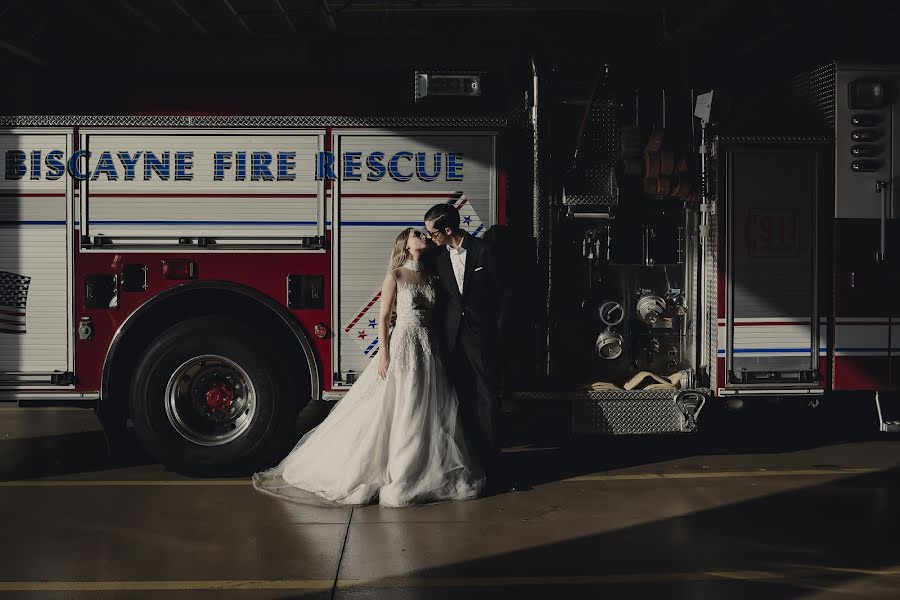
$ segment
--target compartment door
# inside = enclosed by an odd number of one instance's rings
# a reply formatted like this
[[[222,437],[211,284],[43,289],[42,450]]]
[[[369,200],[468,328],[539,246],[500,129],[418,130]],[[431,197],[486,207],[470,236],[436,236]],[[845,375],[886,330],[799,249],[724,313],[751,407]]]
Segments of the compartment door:
[[[70,384],[71,380],[64,374],[72,373],[71,244],[71,181],[60,168],[70,154],[72,135],[65,130],[40,130],[0,130],[0,148],[5,162],[0,181],[0,385],[11,387],[33,385]]]
[[[324,146],[324,130],[302,130],[278,132],[222,128],[205,130],[135,130],[82,132],[82,146],[92,152],[88,166],[89,180],[83,183],[82,210],[85,216],[80,231],[85,245],[105,242],[104,246],[172,246],[184,249],[183,239],[193,243],[204,237],[218,248],[229,247],[291,246],[305,248],[318,247],[325,230],[324,185],[316,179],[313,158]],[[129,172],[122,160],[127,155],[133,166]]]
[[[474,236],[481,236],[496,221],[495,135],[491,133],[383,132],[385,131],[357,131],[335,132],[332,145],[335,156],[335,172],[338,176],[333,197],[334,297],[333,331],[337,334],[333,348],[334,386],[351,385],[378,351],[378,324],[381,288],[394,239],[406,227],[424,228],[423,217],[428,208],[437,203],[451,203],[461,211],[461,227]],[[397,159],[402,176],[413,174],[408,181],[395,180],[388,172],[370,177],[366,159],[375,152],[384,154],[379,161],[385,165],[399,152],[426,153],[427,174],[433,174],[435,168],[434,153],[442,153],[442,171],[434,181],[425,181],[416,175],[416,159]],[[462,178],[447,179],[445,170],[447,152],[462,156]],[[340,167],[347,152],[363,165],[355,171],[361,174],[359,180],[348,180]]]
[[[877,260],[880,243],[880,229],[877,219],[836,219],[834,230],[834,307],[833,390],[858,390],[883,389],[890,386],[889,374],[890,316],[893,311],[893,304],[890,300],[891,264]]]
[[[817,306],[817,212],[819,187],[818,150],[807,147],[792,148],[739,146],[726,148],[727,278],[726,321],[726,359],[729,384],[758,384],[768,386],[790,384],[818,385],[820,348]]]

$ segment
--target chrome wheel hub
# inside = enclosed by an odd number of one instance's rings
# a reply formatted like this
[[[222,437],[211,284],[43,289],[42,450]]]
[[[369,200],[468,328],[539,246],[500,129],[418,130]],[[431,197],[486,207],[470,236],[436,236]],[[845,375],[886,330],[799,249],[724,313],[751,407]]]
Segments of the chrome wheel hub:
[[[177,432],[186,439],[196,444],[210,446],[226,444],[243,434],[250,426],[257,410],[256,392],[249,375],[234,361],[218,355],[204,355],[189,359],[176,369],[168,382],[165,395],[165,408],[168,419]]]

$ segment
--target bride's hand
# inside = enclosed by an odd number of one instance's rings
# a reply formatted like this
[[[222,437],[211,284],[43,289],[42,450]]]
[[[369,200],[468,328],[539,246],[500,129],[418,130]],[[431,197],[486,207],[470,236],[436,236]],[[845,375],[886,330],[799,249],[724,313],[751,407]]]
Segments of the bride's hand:
[[[381,353],[379,361],[378,373],[381,379],[386,379],[387,374],[390,362],[390,357],[385,353]]]

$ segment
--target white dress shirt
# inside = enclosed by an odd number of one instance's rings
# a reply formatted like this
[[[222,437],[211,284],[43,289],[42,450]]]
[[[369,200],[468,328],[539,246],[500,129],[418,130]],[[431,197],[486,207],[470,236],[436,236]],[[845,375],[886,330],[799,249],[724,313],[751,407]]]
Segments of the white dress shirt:
[[[457,248],[453,248],[448,243],[447,247],[450,254],[451,265],[454,273],[460,294],[464,293],[463,292],[467,250],[460,244]]]

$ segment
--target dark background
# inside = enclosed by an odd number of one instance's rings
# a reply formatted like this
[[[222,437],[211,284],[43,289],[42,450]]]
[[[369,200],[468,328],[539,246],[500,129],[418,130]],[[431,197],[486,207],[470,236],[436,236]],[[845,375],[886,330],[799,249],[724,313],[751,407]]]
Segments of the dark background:
[[[832,60],[885,63],[900,62],[900,2],[883,1],[585,0],[0,0],[0,114],[356,114],[410,111],[412,105],[412,71],[416,68],[461,68],[500,71],[519,77],[532,52],[570,77],[592,80],[605,63],[611,63],[619,79],[643,85],[691,87],[751,87]]]

